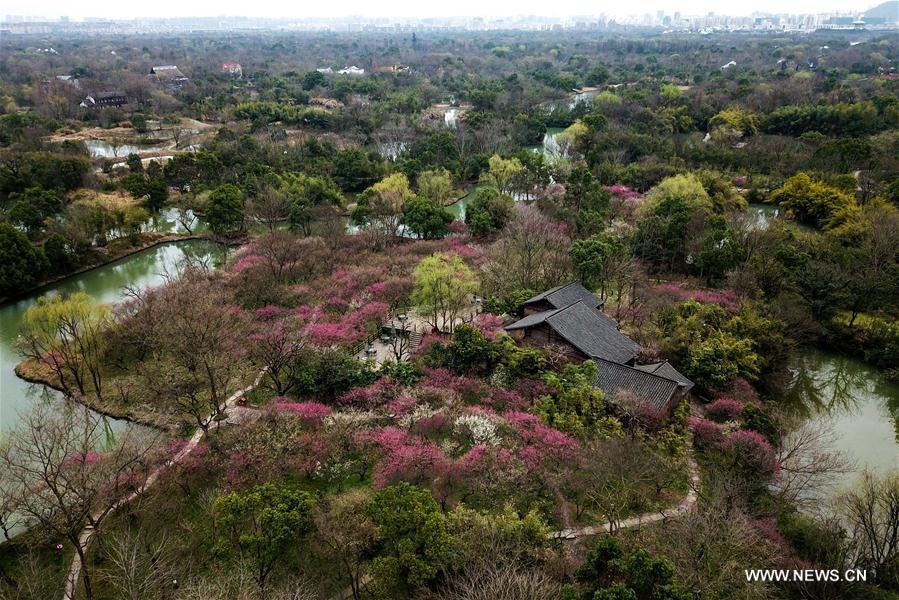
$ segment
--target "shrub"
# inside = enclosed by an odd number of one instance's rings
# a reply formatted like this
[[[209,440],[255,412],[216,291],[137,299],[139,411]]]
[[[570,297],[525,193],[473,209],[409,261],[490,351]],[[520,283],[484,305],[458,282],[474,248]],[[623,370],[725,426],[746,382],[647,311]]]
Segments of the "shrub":
[[[688,417],[688,425],[694,437],[694,443],[698,449],[706,450],[716,448],[724,441],[724,433],[720,426],[716,423],[707,419],[696,417]]]
[[[775,474],[778,468],[774,448],[762,434],[754,431],[738,430],[729,435],[722,445],[722,449],[728,457],[733,468],[748,478],[766,480]]]
[[[706,408],[706,413],[713,421],[720,422],[736,420],[741,415],[744,408],[744,404],[732,398],[722,397],[709,404]]]

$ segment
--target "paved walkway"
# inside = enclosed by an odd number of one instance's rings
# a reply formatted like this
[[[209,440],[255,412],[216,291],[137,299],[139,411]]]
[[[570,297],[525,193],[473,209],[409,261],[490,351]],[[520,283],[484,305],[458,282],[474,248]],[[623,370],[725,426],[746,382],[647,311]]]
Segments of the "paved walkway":
[[[119,500],[105,516],[108,516],[119,507],[131,501],[155,484],[157,480],[164,470],[181,462],[187,456],[194,451],[206,433],[199,427],[185,446],[166,463],[155,468],[149,475],[141,488]],[[80,556],[76,551],[67,577],[62,600],[75,600],[82,567]],[[263,369],[257,376],[252,384],[236,392],[229,397],[225,404],[226,411],[235,406],[239,398],[258,387],[267,370]],[[86,554],[95,533],[94,525],[87,525],[82,531],[79,537],[79,544]],[[95,521],[103,517],[103,514],[97,514],[91,519]],[[212,423],[212,415],[205,420],[207,426]]]
[[[690,488],[686,496],[673,508],[645,513],[620,521],[616,528],[610,521],[600,525],[564,529],[552,532],[548,535],[551,539],[570,540],[582,537],[606,533],[610,534],[617,530],[637,527],[678,517],[691,509],[696,503],[701,482],[699,469],[693,457],[692,436],[688,438],[686,453]]]

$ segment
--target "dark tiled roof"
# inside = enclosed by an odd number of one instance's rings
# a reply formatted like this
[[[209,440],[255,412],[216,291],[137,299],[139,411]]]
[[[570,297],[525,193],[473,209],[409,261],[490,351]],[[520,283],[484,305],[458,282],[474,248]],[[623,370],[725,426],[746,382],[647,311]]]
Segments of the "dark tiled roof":
[[[626,363],[633,359],[639,349],[638,345],[618,330],[613,320],[581,300],[563,308],[532,314],[506,327],[507,330],[525,329],[545,322],[549,326],[558,334],[587,356],[596,356],[619,363]]]
[[[678,382],[640,369],[594,357],[593,359],[599,369],[594,385],[602,390],[610,401],[618,391],[624,390],[629,391],[650,404],[657,409],[664,411],[678,387]]]
[[[550,289],[529,299],[522,304],[527,305],[545,300],[556,308],[562,308],[582,300],[593,307],[598,307],[603,305],[603,301],[584,287],[580,282],[575,281],[567,284]]]
[[[694,383],[676,369],[666,360],[659,363],[655,363],[647,365],[636,365],[635,368],[648,373],[652,373],[675,381],[688,391],[694,386]]]
[[[529,328],[544,322],[550,317],[565,309],[563,308],[534,313],[523,318],[505,327],[506,330],[513,330]]]

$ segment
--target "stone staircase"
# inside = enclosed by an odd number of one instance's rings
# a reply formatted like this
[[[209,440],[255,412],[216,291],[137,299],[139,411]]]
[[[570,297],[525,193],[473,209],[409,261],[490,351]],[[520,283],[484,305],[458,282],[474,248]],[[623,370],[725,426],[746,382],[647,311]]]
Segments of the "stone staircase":
[[[419,347],[423,338],[423,333],[417,330],[409,331],[409,349],[413,350]]]

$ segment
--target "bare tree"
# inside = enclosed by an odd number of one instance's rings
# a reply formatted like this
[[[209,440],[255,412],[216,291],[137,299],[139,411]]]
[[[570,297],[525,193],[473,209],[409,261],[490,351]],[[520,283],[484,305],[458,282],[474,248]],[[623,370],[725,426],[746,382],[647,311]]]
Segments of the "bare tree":
[[[37,527],[70,543],[81,561],[85,595],[88,600],[93,599],[92,572],[86,560],[86,545],[82,532],[87,525],[98,535],[106,517],[126,495],[138,489],[146,477],[149,467],[147,456],[155,438],[139,434],[135,429],[126,429],[111,443],[105,420],[92,415],[89,410],[74,404],[58,405],[40,402],[23,420],[19,429],[11,435],[7,446],[0,451],[0,467],[5,473],[10,486],[12,507],[27,527]]]
[[[822,498],[829,496],[836,477],[852,472],[854,464],[838,451],[832,450],[836,436],[833,429],[814,422],[805,421],[797,428],[781,436],[782,441],[778,449],[777,462],[781,465],[774,487],[776,494],[790,504],[809,510],[820,504]]]
[[[850,543],[851,561],[857,568],[863,568],[874,572],[879,582],[888,583],[890,590],[899,582],[899,571],[896,564],[899,559],[899,473],[895,472],[879,477],[866,470],[859,484],[838,499],[837,509],[844,521],[848,530]]]
[[[366,568],[369,555],[374,548],[377,541],[377,528],[365,515],[365,506],[369,499],[368,495],[362,490],[355,490],[333,498],[326,504],[319,507],[314,518],[321,547],[327,556],[337,562],[342,573],[349,581],[353,599],[358,600],[362,597],[362,585],[367,573]]]
[[[667,522],[664,527],[641,528],[638,532],[638,543],[652,552],[664,555],[674,563],[680,582],[698,598],[741,598],[749,600],[765,600],[774,597],[772,584],[747,581],[743,570],[747,568],[768,568],[776,566],[782,557],[779,546],[765,539],[751,519],[742,508],[713,488],[707,490],[705,496],[695,509]]]
[[[443,590],[429,597],[435,600],[557,600],[563,598],[560,583],[538,568],[495,562],[485,564],[475,569],[451,578]]]
[[[623,515],[635,507],[641,507],[653,498],[653,492],[659,488],[655,483],[658,475],[651,456],[638,441],[625,438],[612,441],[593,441],[582,450],[581,457],[581,469],[572,474],[570,486],[574,492],[576,510],[579,517],[587,507],[597,510],[607,519],[612,534],[618,529]]]
[[[489,250],[490,261],[484,268],[485,285],[490,293],[502,294],[507,291],[524,289],[541,290],[560,284],[571,275],[569,253],[570,240],[558,223],[553,222],[531,206],[517,207],[516,214],[503,231],[499,239]]]
[[[258,221],[266,225],[271,233],[277,228],[277,224],[287,220],[290,215],[290,206],[284,194],[269,186],[260,191],[251,203],[249,211],[250,215]]]
[[[126,530],[115,535],[105,544],[108,566],[104,571],[105,580],[115,589],[118,598],[125,600],[150,600],[161,597],[164,586],[169,585],[174,571],[171,557],[167,551],[168,542],[164,536],[158,541],[148,539],[144,532]]]
[[[226,400],[239,387],[246,372],[243,358],[248,350],[245,340],[247,320],[242,311],[232,305],[232,299],[220,282],[212,281],[207,270],[196,266],[188,266],[161,288],[140,292],[131,302],[131,309],[142,322],[136,330],[144,333],[144,339],[132,339],[134,343],[143,347],[149,358],[138,365],[146,384],[162,403],[173,403],[179,411],[192,417],[196,425],[206,432],[212,422],[218,422],[225,418]]]
[[[410,337],[412,331],[408,318],[399,319],[398,317],[392,320],[391,339],[390,343],[393,354],[397,362],[404,362],[408,357],[411,342]]]

